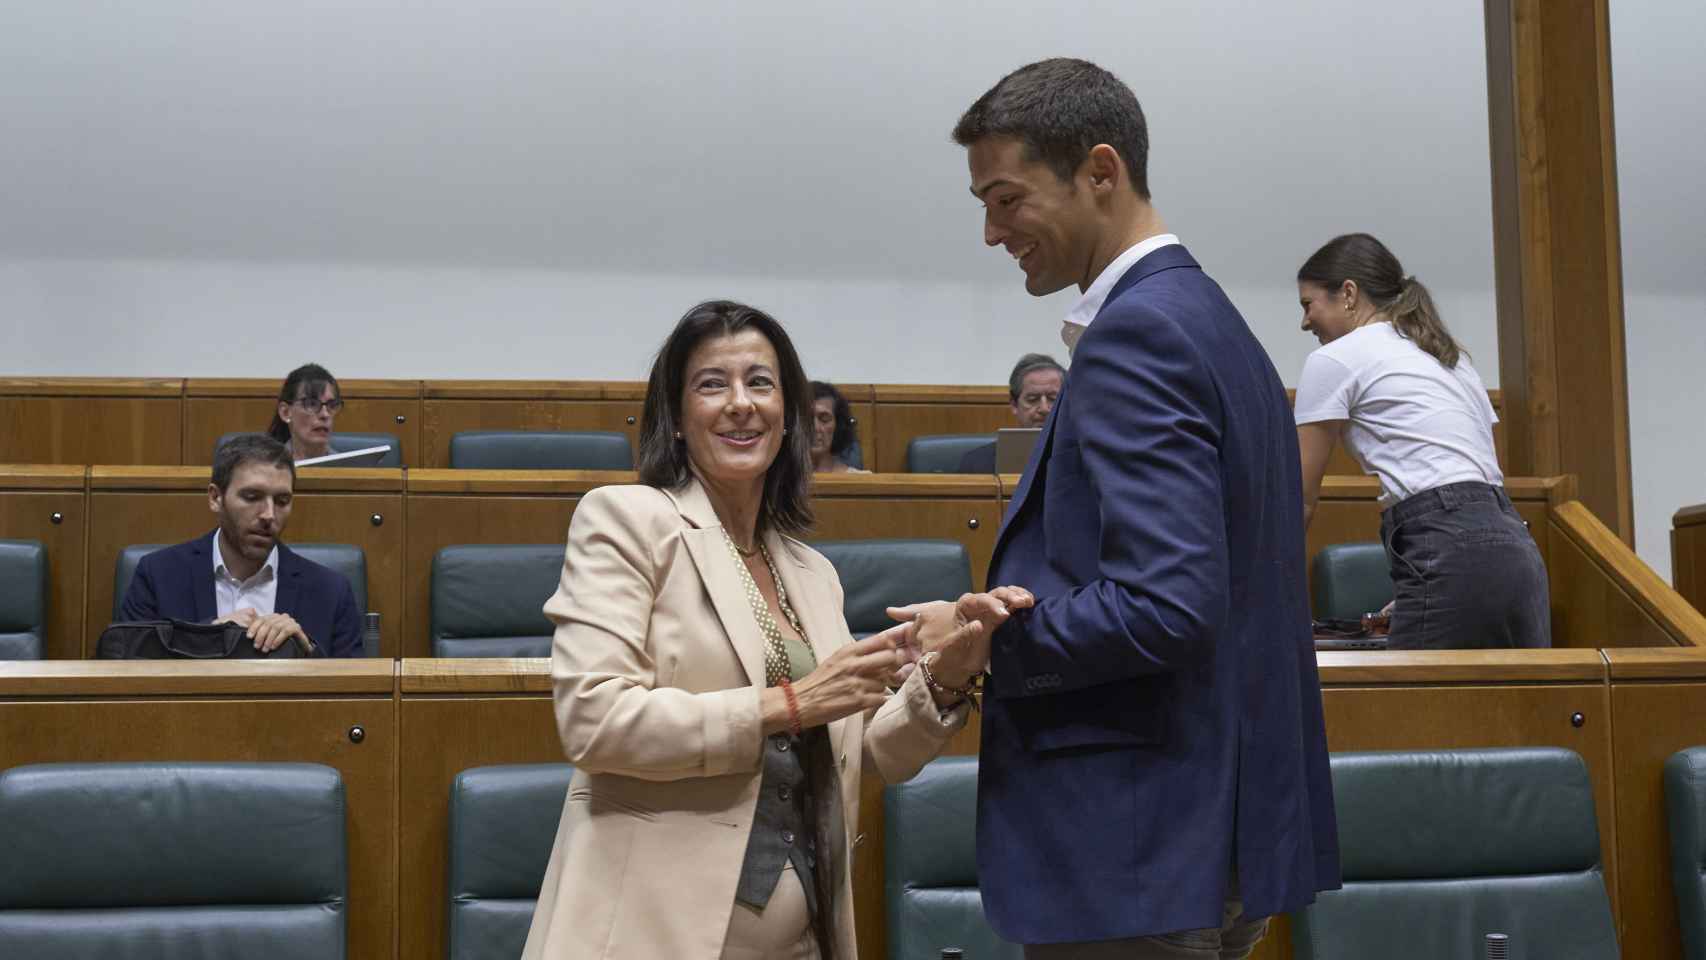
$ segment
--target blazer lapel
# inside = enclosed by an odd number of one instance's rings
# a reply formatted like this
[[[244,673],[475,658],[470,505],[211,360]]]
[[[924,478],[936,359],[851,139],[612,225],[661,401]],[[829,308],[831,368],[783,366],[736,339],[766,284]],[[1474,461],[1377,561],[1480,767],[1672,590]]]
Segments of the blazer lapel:
[[[725,543],[723,530],[698,482],[694,480],[680,491],[666,491],[692,528],[684,531],[682,537],[719,619],[753,686],[764,687],[767,678],[764,663],[764,640],[747,598],[743,579]]]
[[[772,556],[793,609],[799,619],[819,665],[847,640],[849,635],[844,614],[833,602],[834,592],[822,577],[805,565],[798,552],[801,548],[775,531],[766,533],[766,545]],[[830,724],[829,729],[832,751],[838,760],[843,751],[843,741],[849,721],[844,719]]]
[[[279,555],[278,568],[275,572],[277,584],[274,601],[274,611],[288,613],[295,617],[300,589],[298,578],[302,572],[300,558],[281,543],[278,546]],[[302,618],[296,617],[299,622]]]
[[[1052,442],[1057,418],[1065,405],[1070,387],[1070,376],[1062,389],[1060,400],[1051,411],[1018,486],[1006,510],[989,565],[989,582],[985,588],[993,588],[999,561],[1004,550],[1008,532],[1014,519],[1024,507],[1032,492],[1038,474],[1044,469],[1052,451]]]
[[[218,535],[217,531],[211,536],[205,536],[195,541],[196,545],[192,550],[191,591],[195,622],[210,623],[217,615],[217,605],[213,575],[213,558],[211,552]]]

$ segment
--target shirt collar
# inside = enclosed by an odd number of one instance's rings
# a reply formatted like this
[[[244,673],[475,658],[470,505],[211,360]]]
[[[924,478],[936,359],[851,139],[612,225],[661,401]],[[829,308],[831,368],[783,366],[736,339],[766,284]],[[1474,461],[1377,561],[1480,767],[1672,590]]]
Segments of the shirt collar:
[[[1068,312],[1065,318],[1066,323],[1082,327],[1089,326],[1104,304],[1113,287],[1130,267],[1151,253],[1163,247],[1181,243],[1175,234],[1165,233],[1150,237],[1128,248],[1108,264]]]
[[[213,571],[216,578],[224,578],[235,579],[228,572],[224,563],[220,540],[220,531],[217,527],[213,532],[211,548],[213,563]],[[278,547],[276,542],[266,560],[252,579],[258,579],[260,583],[273,578],[277,569]]]

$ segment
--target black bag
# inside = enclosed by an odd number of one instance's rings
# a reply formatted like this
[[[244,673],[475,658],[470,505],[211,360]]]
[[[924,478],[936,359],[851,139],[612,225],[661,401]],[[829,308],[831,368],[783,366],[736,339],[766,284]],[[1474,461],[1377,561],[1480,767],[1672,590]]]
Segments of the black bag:
[[[176,620],[152,620],[111,623],[98,639],[96,659],[196,659],[295,658],[311,656],[311,648],[305,650],[301,638],[293,637],[269,653],[256,650],[252,641],[245,636],[246,628],[236,623],[206,624]]]

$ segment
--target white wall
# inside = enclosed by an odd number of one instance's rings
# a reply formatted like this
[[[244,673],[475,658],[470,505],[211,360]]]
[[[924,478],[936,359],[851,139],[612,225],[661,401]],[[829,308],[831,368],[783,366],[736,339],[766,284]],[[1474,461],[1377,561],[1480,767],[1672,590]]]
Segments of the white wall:
[[[1706,190],[1699,185],[1701,156],[1706,156],[1706,129],[1701,126],[1700,92],[1706,77],[1701,68],[1700,38],[1706,35],[1706,4],[1669,0],[1617,0],[1610,9],[1625,299],[1625,321],[1637,553],[1668,580],[1671,576],[1669,533],[1672,515],[1681,506],[1706,502],[1706,454],[1702,426],[1706,408],[1706,267]]]
[[[728,295],[772,308],[796,333],[815,376],[883,382],[999,382],[1019,352],[1060,349],[1055,335],[1069,296],[1030,300],[1006,255],[984,249],[960,149],[946,137],[959,112],[1008,69],[1049,54],[1085,55],[1116,71],[1136,89],[1152,121],[1152,184],[1163,215],[1236,300],[1290,381],[1313,341],[1298,332],[1293,275],[1300,260],[1334,233],[1363,228],[1382,236],[1435,291],[1489,383],[1496,383],[1481,2],[1392,5],[1355,0],[924,3],[878,0],[857,5],[661,0],[645,5],[504,0],[475,5],[397,0],[315,0],[269,5],[183,0],[131,4],[5,0],[0,63],[0,374],[275,376],[311,357],[343,376],[637,378],[667,327],[695,300]]]

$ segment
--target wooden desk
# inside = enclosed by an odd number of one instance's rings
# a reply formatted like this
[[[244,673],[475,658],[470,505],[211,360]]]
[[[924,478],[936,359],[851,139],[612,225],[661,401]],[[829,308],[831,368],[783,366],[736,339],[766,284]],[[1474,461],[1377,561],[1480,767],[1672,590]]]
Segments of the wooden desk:
[[[113,619],[115,570],[118,555],[127,545],[148,543],[175,544],[210,532],[216,524],[208,503],[208,467],[96,467],[89,469],[88,534],[84,643],[76,656],[91,656],[100,632]],[[382,656],[399,656],[405,627],[401,590],[406,522],[403,506],[403,472],[396,469],[352,469],[306,468],[298,473],[295,501],[285,529],[286,541],[350,543],[364,550],[368,573],[368,608],[381,614]]]
[[[67,464],[79,465],[97,463],[178,464],[181,451],[180,399],[183,381],[175,379],[55,378],[0,378],[0,463]]]
[[[1698,610],[1706,611],[1706,503],[1682,508],[1674,514],[1671,535],[1673,585],[1680,595]]]
[[[1552,548],[1547,558],[1551,591],[1554,646],[1605,648],[1622,647],[1706,646],[1706,616],[1676,592],[1580,502],[1574,500],[1558,505],[1548,517]]]
[[[1679,649],[1613,649],[1604,651],[1611,680],[1612,730],[1617,794],[1615,816],[1619,852],[1618,875],[1623,907],[1619,915],[1619,937],[1625,957],[1681,957],[1682,953],[1670,866],[1669,831],[1662,779],[1663,764],[1676,750],[1706,744],[1706,649]]]
[[[47,552],[48,580],[43,657],[51,659],[74,659],[82,656],[85,578],[83,570],[88,523],[85,487],[87,468],[79,466],[39,465],[0,465],[0,538],[41,540]]]
[[[442,660],[404,660],[400,666],[399,724],[406,743],[424,746],[403,751],[400,758],[398,824],[400,839],[399,957],[437,958],[446,955],[448,885],[448,802],[454,776],[466,769],[494,764],[566,762],[553,719],[549,660]]]
[[[1015,425],[1006,386],[884,385],[874,386],[874,444],[866,448],[866,468],[885,473],[900,473],[906,470],[906,449],[911,440],[924,435],[971,433],[992,433],[1001,428]]]
[[[606,430],[626,433],[637,452],[639,421],[643,406],[643,393],[634,398],[620,388],[607,398],[607,384],[595,381],[425,381],[423,391],[422,453],[418,465],[439,470],[450,466],[450,440],[456,432],[471,430]]]
[[[211,464],[214,446],[221,435],[233,432],[265,432],[275,414],[281,379],[233,378],[194,378],[184,381],[182,464]],[[421,380],[340,379],[338,383],[346,407],[334,419],[335,432],[378,432],[398,435],[403,466],[417,462],[421,446]]]
[[[312,762],[331,766],[342,776],[347,806],[349,884],[348,921],[350,957],[395,957],[397,833],[395,823],[398,738],[394,699],[394,662],[366,661],[83,662],[55,661],[0,663],[0,744],[5,744],[3,765],[54,762],[170,761]]]

